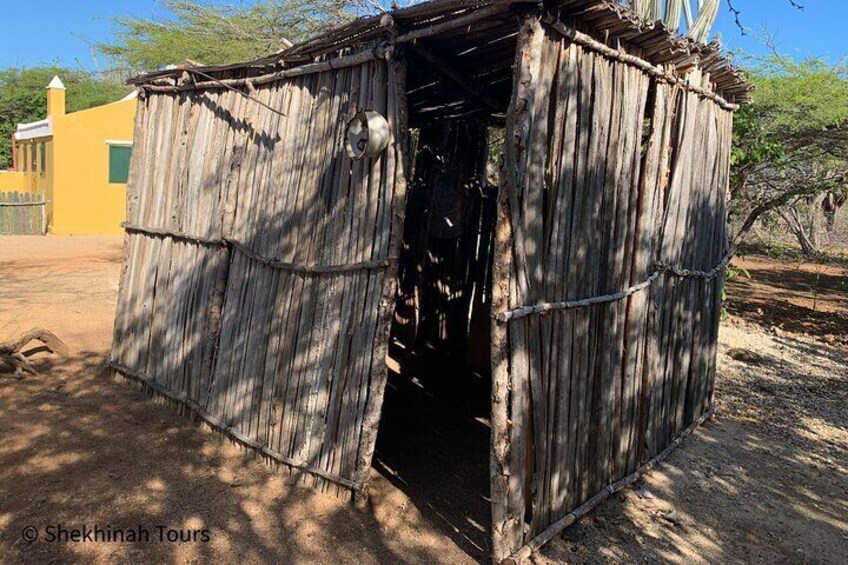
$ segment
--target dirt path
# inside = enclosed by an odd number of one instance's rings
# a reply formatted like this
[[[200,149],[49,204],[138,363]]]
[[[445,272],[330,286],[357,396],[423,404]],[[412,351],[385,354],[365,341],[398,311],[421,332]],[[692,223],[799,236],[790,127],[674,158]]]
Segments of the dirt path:
[[[119,238],[0,238],[0,337],[40,324],[55,331],[76,351],[72,358],[60,361],[40,352],[34,357],[44,376],[18,381],[0,376],[0,563],[67,561],[383,563],[473,562],[484,555],[462,551],[448,530],[450,519],[437,522],[418,510],[405,493],[378,475],[370,511],[355,511],[346,500],[315,494],[260,460],[255,460],[205,428],[194,426],[171,409],[126,385],[110,380],[102,365],[109,348],[121,249]],[[847,348],[838,338],[846,329],[828,316],[839,332],[822,331],[827,343],[791,333],[792,327],[776,333],[736,316],[722,329],[717,420],[704,427],[641,485],[611,500],[535,557],[538,562],[633,562],[637,561],[839,563],[848,552],[848,431]],[[150,534],[150,543],[59,543],[46,541],[47,525],[69,528],[97,525],[128,530],[141,525]],[[188,532],[208,530],[209,542],[159,543],[157,525]],[[28,545],[20,534],[28,524],[39,528],[39,540]],[[773,292],[773,288],[754,288],[744,304]],[[827,300],[841,301],[838,287]],[[749,361],[733,360],[744,349]]]
[[[848,266],[826,265],[791,261],[781,262],[761,256],[749,256],[732,262],[741,272],[730,284],[731,296],[728,306],[730,313],[768,328],[776,327],[787,332],[807,334],[827,343],[848,346]]]

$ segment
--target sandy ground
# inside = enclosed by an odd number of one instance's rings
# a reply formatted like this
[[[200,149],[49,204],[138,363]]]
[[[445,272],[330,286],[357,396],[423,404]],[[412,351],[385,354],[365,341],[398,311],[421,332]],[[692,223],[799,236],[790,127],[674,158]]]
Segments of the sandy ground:
[[[41,324],[59,334],[75,350],[70,359],[61,360],[39,351],[32,356],[43,375],[20,381],[0,376],[0,563],[118,561],[145,562],[462,563],[485,559],[485,554],[462,542],[453,523],[467,518],[435,512],[399,479],[376,474],[370,509],[357,511],[343,498],[316,494],[285,473],[254,458],[125,383],[111,380],[102,365],[109,347],[121,251],[120,238],[0,237],[0,338]],[[745,261],[753,279],[734,281],[730,290],[730,317],[721,332],[718,415],[640,483],[612,498],[533,558],[539,563],[664,562],[845,563],[848,547],[848,347],[846,272],[836,267],[800,268],[756,257]],[[47,527],[78,528],[82,525],[147,530],[151,541],[144,543],[49,542]],[[196,538],[182,543],[159,542],[160,526],[173,534]],[[21,536],[25,526],[37,527],[40,539],[28,544]]]

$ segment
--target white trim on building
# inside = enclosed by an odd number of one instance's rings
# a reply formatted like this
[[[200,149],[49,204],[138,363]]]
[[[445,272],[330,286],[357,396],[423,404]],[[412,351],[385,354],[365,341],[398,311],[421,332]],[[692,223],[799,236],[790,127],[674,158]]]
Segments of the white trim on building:
[[[18,124],[14,136],[16,140],[20,141],[52,136],[52,124],[50,118],[46,118],[46,119],[34,122]]]

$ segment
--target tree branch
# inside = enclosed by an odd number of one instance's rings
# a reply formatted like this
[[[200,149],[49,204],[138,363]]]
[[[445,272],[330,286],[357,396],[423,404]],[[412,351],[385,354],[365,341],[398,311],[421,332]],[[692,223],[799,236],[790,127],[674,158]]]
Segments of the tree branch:
[[[727,0],[728,9],[734,17],[735,25],[739,29],[742,36],[746,36],[747,33],[741,20],[742,12],[735,7],[734,0]],[[796,0],[788,0],[789,4],[796,9],[802,11],[806,8]]]

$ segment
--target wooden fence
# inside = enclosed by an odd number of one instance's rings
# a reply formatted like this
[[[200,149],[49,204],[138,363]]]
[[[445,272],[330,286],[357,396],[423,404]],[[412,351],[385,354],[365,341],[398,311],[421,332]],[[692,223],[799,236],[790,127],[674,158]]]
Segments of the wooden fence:
[[[45,213],[45,194],[38,194],[19,192],[0,192],[0,235],[44,235],[46,230]]]

